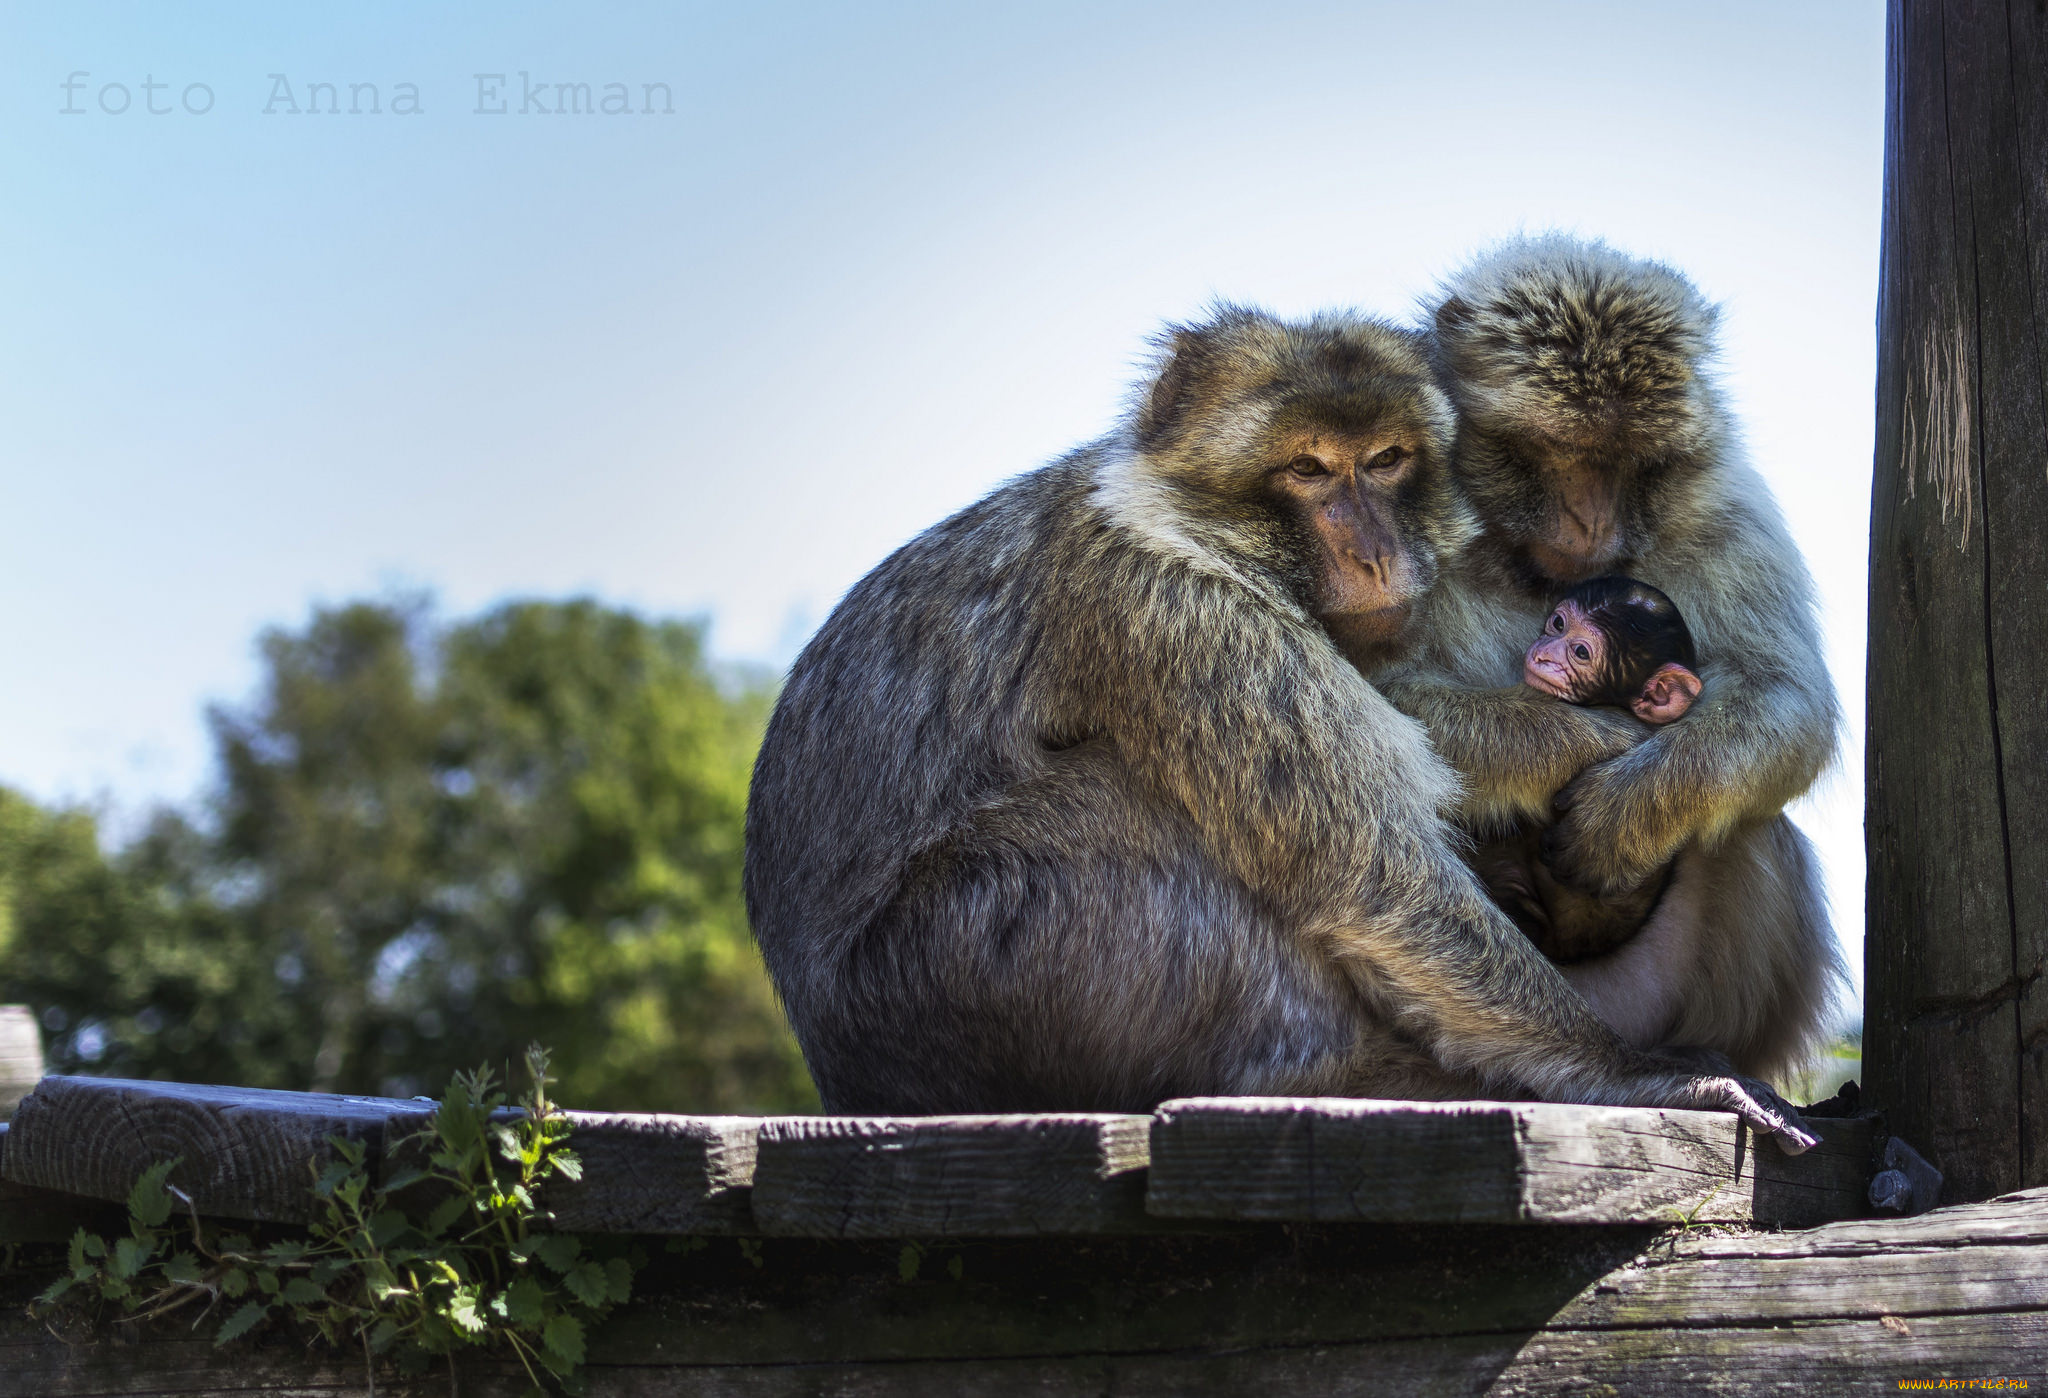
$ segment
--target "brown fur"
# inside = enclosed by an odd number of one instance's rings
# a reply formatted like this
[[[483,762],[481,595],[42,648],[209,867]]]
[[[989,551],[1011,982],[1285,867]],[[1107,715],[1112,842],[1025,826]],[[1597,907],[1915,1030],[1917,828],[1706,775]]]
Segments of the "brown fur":
[[[828,1110],[895,1113],[1070,1109],[1143,1110],[1169,1096],[1206,1093],[1537,1094],[1564,1100],[1731,1107],[1797,1146],[1807,1140],[1765,1089],[1626,1048],[1482,894],[1440,812],[1456,802],[1457,782],[1427,740],[1338,653],[1316,610],[1333,558],[1276,481],[1307,433],[1337,463],[1362,461],[1386,439],[1413,449],[1398,486],[1341,478],[1388,538],[1377,576],[1399,601],[1417,602],[1473,529],[1446,471],[1453,419],[1414,335],[1360,317],[1328,316],[1297,324],[1230,307],[1172,334],[1129,422],[1098,443],[1015,481],[911,542],[855,586],[795,664],[763,745],[749,800],[746,888],[754,928]]]
[[[1643,890],[1684,850],[1705,863],[1676,879],[1658,906],[1698,934],[1650,940],[1633,952],[1629,979],[1578,969],[1572,977],[1611,1024],[1627,1021],[1638,1044],[1685,1044],[1726,1053],[1743,1072],[1766,1076],[1793,1068],[1823,1031],[1842,969],[1805,842],[1780,813],[1832,759],[1840,719],[1814,616],[1813,587],[1767,488],[1747,464],[1711,371],[1716,312],[1679,273],[1592,242],[1554,236],[1508,241],[1451,278],[1431,312],[1435,351],[1461,415],[1455,472],[1486,526],[1415,619],[1411,654],[1366,659],[1378,685],[1427,728],[1468,784],[1460,818],[1483,835],[1539,822],[1552,873],[1602,898]],[[1634,575],[1665,591],[1687,617],[1701,660],[1702,696],[1683,721],[1651,731],[1618,713],[1562,705],[1516,683],[1524,648],[1573,568]],[[1655,945],[1667,956],[1653,977],[1640,964]],[[1604,556],[1572,560],[1571,548],[1606,549]]]

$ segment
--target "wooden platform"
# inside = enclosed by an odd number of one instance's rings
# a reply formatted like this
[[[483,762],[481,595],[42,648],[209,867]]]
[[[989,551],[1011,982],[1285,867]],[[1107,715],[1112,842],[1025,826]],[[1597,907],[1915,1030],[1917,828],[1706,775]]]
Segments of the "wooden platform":
[[[1795,1159],[1753,1142],[1728,1115],[1545,1105],[1212,1099],[1165,1104],[1155,1115],[899,1119],[581,1117],[587,1178],[559,1207],[581,1230],[711,1238],[705,1248],[671,1253],[654,1241],[638,1299],[593,1339],[590,1393],[623,1395],[1262,1394],[1867,1393],[1903,1378],[2048,1378],[2048,1190],[1888,1222],[1857,1220],[1876,1135],[1872,1121],[1818,1121],[1824,1146]],[[183,1155],[180,1179],[213,1213],[288,1222],[300,1216],[293,1180],[338,1128],[374,1151],[417,1122],[423,1104],[81,1079],[45,1079],[0,1140],[0,1238],[56,1238],[121,1194],[151,1160]],[[12,1275],[0,1305],[0,1395],[363,1393],[360,1362],[279,1343],[221,1351],[176,1329],[67,1344],[21,1314],[42,1275]],[[519,1393],[520,1377],[481,1365],[464,1372],[464,1394]],[[446,1394],[446,1375],[379,1393]],[[1832,1219],[1801,1232],[1757,1228]]]

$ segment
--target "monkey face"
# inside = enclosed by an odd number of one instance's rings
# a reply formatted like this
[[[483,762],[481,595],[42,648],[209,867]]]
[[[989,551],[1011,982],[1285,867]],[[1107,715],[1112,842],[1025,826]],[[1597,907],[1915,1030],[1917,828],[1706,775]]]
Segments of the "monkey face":
[[[1339,620],[1363,638],[1389,639],[1399,632],[1426,573],[1398,522],[1404,508],[1403,489],[1417,472],[1420,443],[1396,429],[1359,434],[1300,432],[1281,444],[1287,460],[1269,473],[1272,496],[1294,520],[1307,548],[1307,586],[1312,609],[1324,619]]]
[[[1542,579],[1575,583],[1650,552],[1666,514],[1689,492],[1717,447],[1718,399],[1703,367],[1712,353],[1716,311],[1681,274],[1599,244],[1559,235],[1507,241],[1452,277],[1431,315],[1436,344],[1464,420],[1457,472],[1487,527]]]
[[[1526,684],[1573,704],[1624,706],[1644,722],[1658,726],[1684,716],[1704,686],[1692,667],[1691,639],[1670,600],[1646,585],[1619,578],[1605,578],[1586,584],[1558,604],[1546,622],[1544,632],[1526,653],[1524,679]],[[1583,605],[1585,595],[1619,595],[1605,605]]]
[[[1172,536],[1185,541],[1190,521],[1239,568],[1250,565],[1274,578],[1348,644],[1381,645],[1398,637],[1410,606],[1434,581],[1442,559],[1465,547],[1478,525],[1451,478],[1448,465],[1454,420],[1450,402],[1433,380],[1420,335],[1362,317],[1335,314],[1288,323],[1262,312],[1224,307],[1208,323],[1174,328],[1156,378],[1147,386],[1133,419],[1134,471],[1171,489],[1178,515]],[[1144,513],[1143,496],[1125,487],[1118,506],[1139,531],[1167,537]]]
[[[1489,528],[1506,541],[1540,578],[1557,583],[1576,583],[1614,570],[1618,565],[1649,550],[1661,512],[1661,489],[1673,468],[1666,458],[1635,460],[1623,445],[1611,442],[1565,443],[1534,434],[1523,436],[1474,432],[1462,446],[1459,467],[1473,502]]]
[[[1582,703],[1608,686],[1609,639],[1577,604],[1567,601],[1554,610],[1546,622],[1544,633],[1528,650],[1525,660],[1524,683],[1569,702]]]

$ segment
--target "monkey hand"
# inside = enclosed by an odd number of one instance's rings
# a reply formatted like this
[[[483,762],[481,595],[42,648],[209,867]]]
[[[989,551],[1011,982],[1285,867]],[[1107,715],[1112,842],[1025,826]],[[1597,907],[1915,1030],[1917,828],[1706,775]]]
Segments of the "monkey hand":
[[[1663,870],[1693,833],[1672,803],[1658,800],[1641,758],[1649,744],[1626,755],[1589,767],[1558,792],[1551,803],[1552,821],[1541,836],[1541,857],[1552,875],[1569,886],[1598,897],[1614,898],[1636,891]]]
[[[1820,1142],[1796,1109],[1765,1083],[1727,1073],[1709,1072],[1690,1077],[1661,1106],[1733,1112],[1759,1136],[1769,1136],[1786,1155],[1799,1155]],[[1700,1066],[1683,1053],[1671,1055],[1679,1064],[1695,1068]]]
[[[1631,752],[1653,732],[1624,711],[1569,705],[1524,684],[1502,689],[1472,690],[1412,677],[1382,681],[1383,691],[1402,711],[1424,723],[1438,752],[1459,771],[1466,784],[1464,815],[1481,823],[1544,818],[1555,795],[1581,771]]]

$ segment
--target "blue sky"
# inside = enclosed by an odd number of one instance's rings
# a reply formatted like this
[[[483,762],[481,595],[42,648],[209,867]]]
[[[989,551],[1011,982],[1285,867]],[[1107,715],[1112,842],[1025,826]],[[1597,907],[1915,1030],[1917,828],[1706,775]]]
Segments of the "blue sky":
[[[1878,4],[1115,5],[86,4],[0,7],[0,783],[125,814],[199,791],[209,765],[202,706],[248,694],[259,628],[300,622],[314,602],[427,586],[456,614],[509,596],[585,592],[659,612],[707,614],[720,655],[781,664],[845,588],[897,544],[997,482],[1101,431],[1119,406],[1148,332],[1220,295],[1294,312],[1340,303],[1397,313],[1474,247],[1517,228],[1572,227],[1677,263],[1727,306],[1725,373],[1755,452],[1818,576],[1852,740],[1842,771],[1795,813],[1824,849],[1838,920],[1852,949],[1861,935],[1860,739],[1882,121],[1883,12]],[[566,83],[627,84],[634,115],[518,114],[523,89]],[[305,113],[312,83],[334,83],[341,114]],[[348,114],[355,83],[374,84],[383,113]],[[674,112],[641,113],[647,83],[673,89]],[[420,114],[390,113],[398,83],[417,85]]]

